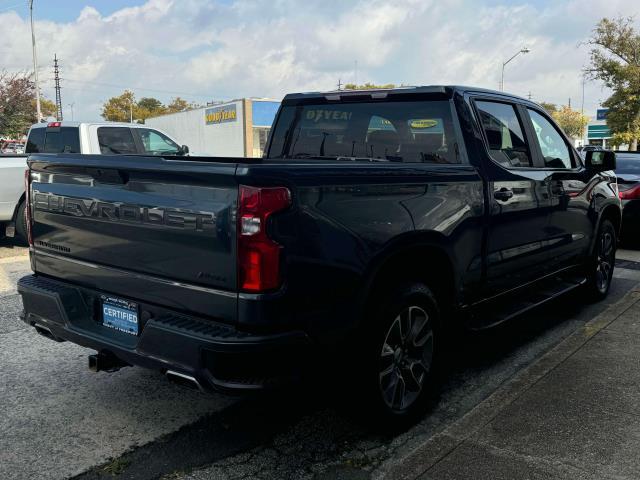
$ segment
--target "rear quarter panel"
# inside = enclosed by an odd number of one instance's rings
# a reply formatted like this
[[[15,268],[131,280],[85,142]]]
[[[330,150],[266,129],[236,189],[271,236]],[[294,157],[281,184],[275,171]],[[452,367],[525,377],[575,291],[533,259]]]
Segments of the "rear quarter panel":
[[[262,164],[239,166],[237,174],[239,184],[284,185],[292,191],[293,209],[275,216],[270,226],[272,237],[284,246],[285,292],[277,303],[282,318],[301,324],[313,333],[329,331],[353,324],[358,315],[358,307],[371,276],[388,255],[406,245],[420,243],[437,246],[446,251],[461,282],[456,288],[462,293],[466,285],[478,281],[481,275],[482,224],[484,211],[482,182],[474,167],[466,165],[402,164],[380,164],[328,162],[278,164],[266,162]],[[253,297],[244,295],[244,304],[249,310]],[[243,316],[241,300],[240,322]]]

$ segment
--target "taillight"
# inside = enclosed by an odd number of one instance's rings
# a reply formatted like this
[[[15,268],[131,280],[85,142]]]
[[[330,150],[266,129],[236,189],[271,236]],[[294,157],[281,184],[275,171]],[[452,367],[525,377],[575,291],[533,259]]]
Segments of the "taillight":
[[[49,128],[57,128],[61,126],[61,122],[49,122],[47,126]]]
[[[25,192],[25,219],[28,243],[30,247],[33,247],[32,224],[31,200],[30,185],[30,169],[26,168],[24,176]]]
[[[621,185],[620,184],[618,185],[619,191],[619,195],[620,199],[626,200],[633,199],[640,199],[640,184],[635,185],[632,187],[625,190],[620,189]]]
[[[277,187],[261,188],[241,185],[239,189],[238,230],[238,269],[240,290],[253,293],[276,289],[281,285],[280,270],[280,252],[282,247],[267,235],[267,223],[270,215],[287,208],[291,205],[291,193],[286,187]]]

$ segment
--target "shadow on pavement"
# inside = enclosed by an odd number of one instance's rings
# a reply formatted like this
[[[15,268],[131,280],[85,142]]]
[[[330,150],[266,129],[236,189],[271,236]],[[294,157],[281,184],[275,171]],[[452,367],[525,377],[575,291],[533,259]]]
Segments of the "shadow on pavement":
[[[412,442],[429,436],[461,416],[492,393],[499,385],[621,297],[636,282],[616,280],[607,301],[585,305],[579,294],[571,294],[490,331],[466,334],[451,342],[446,357],[445,378],[430,413],[413,429],[396,437],[376,433],[375,421],[368,424],[354,420],[353,412],[340,406],[348,391],[336,391],[335,384],[325,379],[307,383],[304,387],[246,398],[222,411],[215,413],[145,446],[139,447],[107,464],[93,469],[77,478],[111,478],[115,468],[120,479],[149,479],[169,475],[173,478],[206,478],[235,472],[239,468],[249,476],[259,473],[266,478],[297,478],[305,475],[320,478],[366,478],[372,469]],[[197,471],[191,477],[188,472],[209,465],[200,477]]]

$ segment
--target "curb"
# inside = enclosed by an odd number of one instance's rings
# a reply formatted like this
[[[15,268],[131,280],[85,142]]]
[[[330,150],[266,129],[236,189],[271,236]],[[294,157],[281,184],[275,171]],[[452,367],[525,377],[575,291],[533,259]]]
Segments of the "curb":
[[[621,299],[571,334],[533,363],[522,370],[506,381],[488,397],[469,411],[462,417],[402,457],[386,464],[373,474],[373,479],[411,480],[426,472],[470,437],[494,419],[505,408],[526,392],[540,380],[571,356],[592,338],[614,321],[640,300],[640,289],[637,284]]]

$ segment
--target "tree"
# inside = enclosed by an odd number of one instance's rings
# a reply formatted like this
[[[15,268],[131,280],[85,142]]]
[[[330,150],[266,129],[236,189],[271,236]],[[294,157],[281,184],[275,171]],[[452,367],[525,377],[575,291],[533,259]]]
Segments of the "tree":
[[[148,118],[162,115],[168,113],[173,113],[188,110],[198,106],[179,97],[174,98],[167,107],[158,99],[151,97],[144,97],[137,101],[133,92],[126,90],[120,95],[109,99],[103,104],[101,116],[106,120],[111,121],[129,122],[132,119],[142,124]]]
[[[618,140],[624,138],[629,139],[630,150],[637,150],[640,130],[640,34],[635,30],[633,18],[620,18],[614,19],[603,18],[595,28],[589,42],[592,47],[590,54],[591,64],[586,72],[591,78],[602,81],[614,93],[602,104],[610,110],[607,117],[607,125]]]
[[[174,113],[189,110],[197,107],[197,105],[193,103],[190,103],[180,97],[176,97],[167,105],[166,110],[167,113]]]
[[[584,130],[588,122],[588,118],[580,112],[572,109],[568,105],[564,105],[553,113],[552,116],[559,126],[560,126],[567,136],[574,138],[580,138],[583,136]]]
[[[374,85],[368,82],[362,85],[358,85],[351,83],[345,84],[344,88],[348,90],[358,90],[379,89],[390,89],[395,88],[395,84]]]
[[[22,136],[32,124],[37,122],[35,100],[35,86],[30,74],[26,72],[10,73],[0,70],[0,134],[15,138]],[[43,117],[55,115],[55,104],[41,96],[41,104]]]
[[[129,90],[125,90],[121,95],[108,99],[103,105],[101,115],[105,120],[109,121],[128,122],[135,118],[137,118],[135,114],[137,109],[133,92]]]
[[[588,122],[588,117],[583,115],[581,112],[571,109],[567,104],[559,107],[555,104],[546,102],[541,102],[540,104],[544,109],[556,122],[568,137],[577,138],[582,137],[585,128]]]
[[[557,105],[555,104],[544,102],[539,103],[548,114],[553,116],[557,111]]]
[[[166,107],[157,99],[150,97],[144,97],[139,100],[134,108],[134,117],[136,120],[144,122],[147,118],[158,116],[166,113]]]
[[[42,116],[45,120],[48,117],[56,117],[57,110],[56,103],[43,97],[42,96],[40,100],[41,106],[41,110]],[[36,102],[35,99],[32,99],[31,102],[33,112],[37,112]],[[36,123],[35,117],[38,113],[34,113],[34,123]]]

